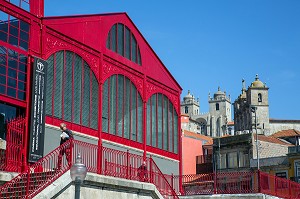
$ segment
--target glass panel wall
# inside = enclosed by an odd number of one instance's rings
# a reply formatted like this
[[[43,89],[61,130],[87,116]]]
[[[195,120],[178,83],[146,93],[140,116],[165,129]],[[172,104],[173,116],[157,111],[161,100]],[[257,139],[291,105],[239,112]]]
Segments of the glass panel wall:
[[[143,139],[143,105],[141,97],[134,84],[128,78],[123,75],[113,75],[107,79],[103,85],[103,93],[102,97],[103,101],[102,106],[102,127],[103,132],[104,132],[135,141],[142,143]]]
[[[59,51],[52,55],[48,59],[47,79],[46,98],[46,115],[57,118],[62,120],[94,129],[98,129],[98,104],[99,88],[97,80],[87,63],[78,55],[70,51]]]
[[[118,23],[119,24],[114,24],[108,34],[106,42],[106,47],[111,50],[132,61],[140,65],[142,64],[141,61],[141,55],[139,47],[136,39],[128,27],[127,28],[124,24]]]
[[[152,95],[149,99],[147,103],[147,145],[167,151],[172,152],[178,154],[178,116],[173,105],[167,97],[160,93],[156,94]]]

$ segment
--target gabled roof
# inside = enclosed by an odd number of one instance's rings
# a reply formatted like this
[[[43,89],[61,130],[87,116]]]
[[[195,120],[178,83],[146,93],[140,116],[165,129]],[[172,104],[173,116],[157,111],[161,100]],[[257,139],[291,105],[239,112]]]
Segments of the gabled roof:
[[[47,27],[75,40],[80,43],[89,47],[96,51],[112,57],[115,59],[120,59],[132,67],[133,63],[129,61],[125,58],[111,51],[106,48],[106,41],[107,35],[113,24],[121,23],[128,27],[137,40],[142,58],[142,67],[135,67],[134,69],[144,74],[151,79],[156,81],[172,89],[181,93],[182,88],[161,60],[140,31],[130,18],[124,11],[120,13],[91,14],[87,15],[59,16],[55,17],[47,17],[43,18],[43,22]],[[75,30],[81,30],[79,31],[73,31]]]
[[[284,138],[289,137],[300,136],[300,131],[293,129],[289,129],[287,130],[283,130],[273,134],[272,136],[279,138]]]
[[[285,145],[294,146],[290,143],[288,143],[288,142],[272,136],[258,135],[258,140],[260,141],[272,143],[277,144]],[[253,135],[255,139],[255,135],[253,133]]]

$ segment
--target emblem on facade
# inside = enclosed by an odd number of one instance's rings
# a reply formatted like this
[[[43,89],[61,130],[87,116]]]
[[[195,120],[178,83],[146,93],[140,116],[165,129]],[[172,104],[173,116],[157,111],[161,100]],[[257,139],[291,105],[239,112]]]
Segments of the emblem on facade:
[[[42,72],[44,69],[44,64],[40,62],[39,63],[38,61],[37,66],[38,71]]]

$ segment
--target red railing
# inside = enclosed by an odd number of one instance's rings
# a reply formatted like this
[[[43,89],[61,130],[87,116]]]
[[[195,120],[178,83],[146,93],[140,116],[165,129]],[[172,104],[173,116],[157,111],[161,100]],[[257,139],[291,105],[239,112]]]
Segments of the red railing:
[[[179,199],[175,191],[172,187],[168,181],[164,176],[164,175],[160,170],[159,168],[153,160],[154,159],[150,158],[150,171],[148,174],[150,182],[154,184],[160,193],[166,198],[170,198]]]
[[[59,154],[63,151],[70,148],[70,142],[66,142],[44,157],[34,164],[28,167],[28,171],[21,173],[10,181],[6,183],[0,187],[0,198],[3,199],[9,198],[10,199],[18,198],[22,198],[26,196],[29,198],[33,197],[51,183],[58,178],[69,169],[71,164],[69,164],[65,157],[62,157],[61,163],[59,169],[57,168],[59,160]]]
[[[260,171],[258,172],[246,171],[244,172],[222,172],[205,174],[174,176],[167,175],[166,177],[168,181],[172,181],[172,186],[178,195],[189,196],[187,195],[224,194],[232,194],[255,193],[261,193],[288,199],[300,199],[300,184],[296,182],[278,177]],[[182,185],[179,184],[180,177],[182,181]]]
[[[14,119],[7,122],[7,130],[6,141],[5,162],[0,166],[0,170],[2,170],[14,172],[21,172],[22,168],[22,164],[24,156],[23,146],[25,129],[26,127],[26,119],[23,117],[19,117]],[[3,161],[3,154],[1,155],[0,153],[0,160]]]
[[[294,199],[299,199],[300,197],[300,184],[287,179],[282,178],[275,176],[267,174],[269,173],[260,172],[260,192],[266,194],[276,196],[281,198]]]
[[[20,174],[5,184],[0,189],[0,198],[3,199],[10,198],[10,199],[26,197],[31,198],[37,194],[67,171],[70,169],[71,163],[75,162],[75,158],[76,154],[80,153],[82,158],[82,163],[86,165],[88,172],[96,173],[100,173],[104,175],[153,183],[164,197],[178,199],[178,197],[155,163],[151,158],[143,159],[143,156],[129,153],[129,151],[125,152],[103,147],[101,148],[102,162],[102,170],[99,170],[97,163],[99,158],[98,147],[99,146],[75,140],[73,141],[69,141],[60,146],[34,164],[28,167],[27,171]],[[140,168],[142,164],[145,160],[145,168],[142,172]],[[67,152],[71,155],[66,155]]]

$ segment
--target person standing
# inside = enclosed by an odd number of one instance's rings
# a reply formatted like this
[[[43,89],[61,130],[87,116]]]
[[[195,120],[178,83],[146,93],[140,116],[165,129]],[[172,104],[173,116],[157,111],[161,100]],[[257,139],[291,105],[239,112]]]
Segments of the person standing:
[[[57,169],[60,169],[62,164],[62,159],[65,153],[66,155],[66,159],[69,165],[71,164],[71,144],[73,143],[71,143],[68,145],[60,148],[60,150],[58,158],[58,162]],[[65,123],[61,123],[60,126],[60,128],[62,132],[60,136],[61,137],[60,141],[60,145],[62,145],[66,142],[71,139],[74,139],[72,131],[68,129]]]

